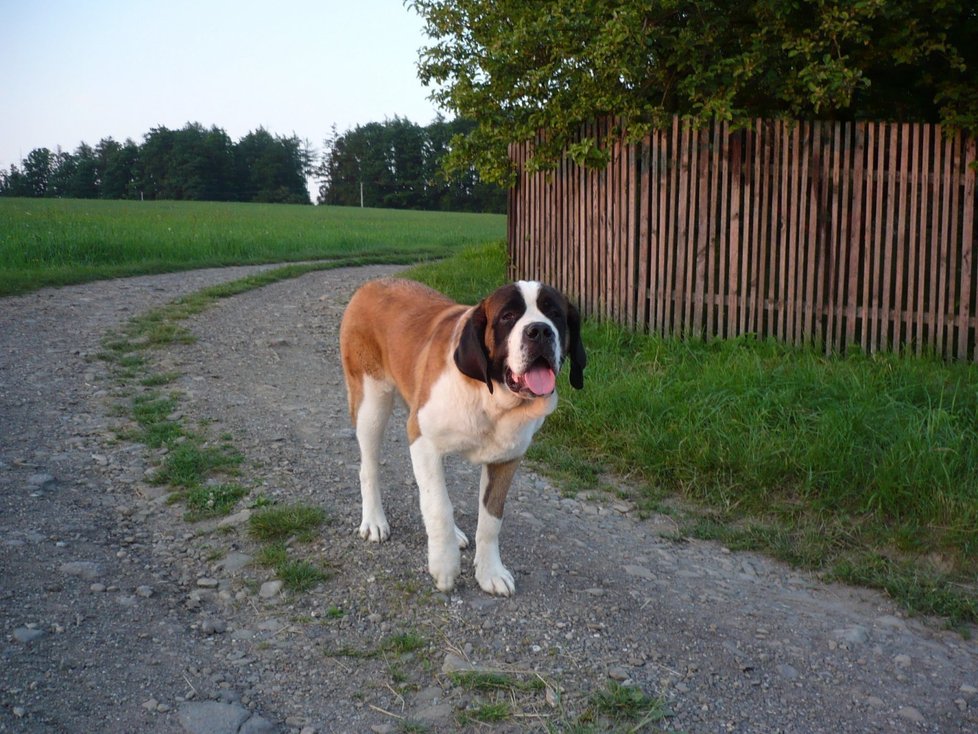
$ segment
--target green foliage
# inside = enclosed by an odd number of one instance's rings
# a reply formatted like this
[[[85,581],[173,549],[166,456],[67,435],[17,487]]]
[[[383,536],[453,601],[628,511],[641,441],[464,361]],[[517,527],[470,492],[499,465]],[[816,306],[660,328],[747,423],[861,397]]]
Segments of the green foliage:
[[[928,121],[973,130],[978,126],[978,13],[972,0],[944,0],[936,3],[913,0],[816,0],[736,3],[703,0],[557,0],[543,4],[504,0],[415,0],[411,4],[424,19],[431,44],[423,50],[419,67],[422,82],[433,87],[432,97],[445,108],[476,122],[474,129],[454,139],[448,165],[460,171],[474,164],[484,179],[511,183],[513,170],[506,151],[509,143],[536,140],[537,149],[529,167],[551,167],[575,142],[574,159],[599,164],[605,159],[592,141],[578,142],[581,125],[605,114],[621,115],[628,133],[636,138],[671,114],[689,115],[701,121],[717,118],[739,122],[753,116],[771,116]]]
[[[60,152],[54,155],[46,147],[33,150],[22,163],[23,171],[12,166],[8,173],[0,171],[0,196],[12,196],[120,199],[227,201],[309,204],[305,175],[311,171],[311,155],[307,146],[294,135],[288,138],[272,135],[263,129],[251,132],[235,144],[223,129],[213,127],[206,129],[198,123],[188,123],[183,129],[171,130],[163,126],[149,130],[140,146],[128,139],[123,145],[106,137],[94,149],[82,142],[74,153]]]
[[[323,204],[372,207],[450,211],[505,212],[506,192],[496,185],[483,183],[474,169],[456,172],[450,179],[444,176],[441,165],[453,136],[470,130],[473,124],[460,120],[448,122],[438,118],[426,128],[396,117],[382,123],[370,123],[339,134],[335,129],[327,141],[322,163],[317,170],[321,183],[318,201]]]

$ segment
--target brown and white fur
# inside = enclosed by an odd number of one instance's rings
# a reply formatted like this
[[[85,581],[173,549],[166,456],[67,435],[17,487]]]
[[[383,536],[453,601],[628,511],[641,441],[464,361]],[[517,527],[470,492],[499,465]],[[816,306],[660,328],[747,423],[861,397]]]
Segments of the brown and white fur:
[[[460,305],[428,287],[410,281],[389,279],[367,282],[353,296],[344,315],[340,331],[341,351],[351,414],[361,452],[362,521],[358,533],[372,543],[387,540],[390,532],[378,483],[381,439],[398,393],[408,408],[407,434],[428,542],[428,569],[440,591],[452,590],[461,571],[460,549],[468,546],[468,539],[456,525],[443,471],[443,456],[458,453],[482,467],[474,565],[477,582],[486,592],[508,596],[516,590],[512,574],[500,560],[498,541],[505,499],[519,462],[545,418],[557,407],[554,377],[567,357],[571,363],[570,384],[581,389],[586,358],[581,342],[579,313],[558,290],[534,281],[524,281],[501,287],[474,307]]]

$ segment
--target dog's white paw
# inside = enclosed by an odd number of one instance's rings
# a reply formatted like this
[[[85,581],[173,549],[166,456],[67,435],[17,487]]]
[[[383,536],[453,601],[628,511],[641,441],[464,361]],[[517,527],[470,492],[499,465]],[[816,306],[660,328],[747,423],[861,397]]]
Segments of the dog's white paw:
[[[456,526],[454,529],[455,535],[459,549],[464,549],[468,547],[469,541],[465,533],[460,529]]]
[[[515,591],[515,582],[512,574],[502,563],[476,564],[476,578],[481,588],[488,593],[503,596],[511,596]]]
[[[379,543],[388,539],[390,535],[390,528],[386,518],[381,517],[370,520],[364,519],[359,528],[358,532],[361,538],[368,541]]]
[[[451,546],[447,549],[440,551],[429,550],[429,572],[433,578],[438,589],[443,592],[449,592],[454,589],[455,583],[461,572],[461,564],[459,551],[457,547]]]

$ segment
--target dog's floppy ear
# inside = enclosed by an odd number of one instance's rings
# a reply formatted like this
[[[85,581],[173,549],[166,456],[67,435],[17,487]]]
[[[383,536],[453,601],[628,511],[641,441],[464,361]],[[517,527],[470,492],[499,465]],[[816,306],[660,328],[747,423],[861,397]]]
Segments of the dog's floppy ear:
[[[571,362],[570,383],[575,389],[583,389],[583,371],[587,363],[586,355],[580,335],[581,327],[581,319],[578,311],[572,304],[568,304],[568,327],[570,339],[569,348],[569,354]]]
[[[481,302],[474,310],[463,326],[458,345],[454,353],[454,360],[459,370],[468,377],[485,382],[490,392],[493,392],[492,380],[489,375],[489,366],[488,353],[484,339],[485,332],[488,322],[484,302]]]

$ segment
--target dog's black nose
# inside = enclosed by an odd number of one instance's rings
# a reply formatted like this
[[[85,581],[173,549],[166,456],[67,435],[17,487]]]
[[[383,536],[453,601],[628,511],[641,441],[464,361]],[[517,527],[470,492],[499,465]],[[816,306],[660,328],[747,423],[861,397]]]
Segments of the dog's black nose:
[[[543,341],[549,338],[550,329],[547,324],[540,322],[535,322],[526,326],[524,332],[526,338],[531,341],[538,342]]]

